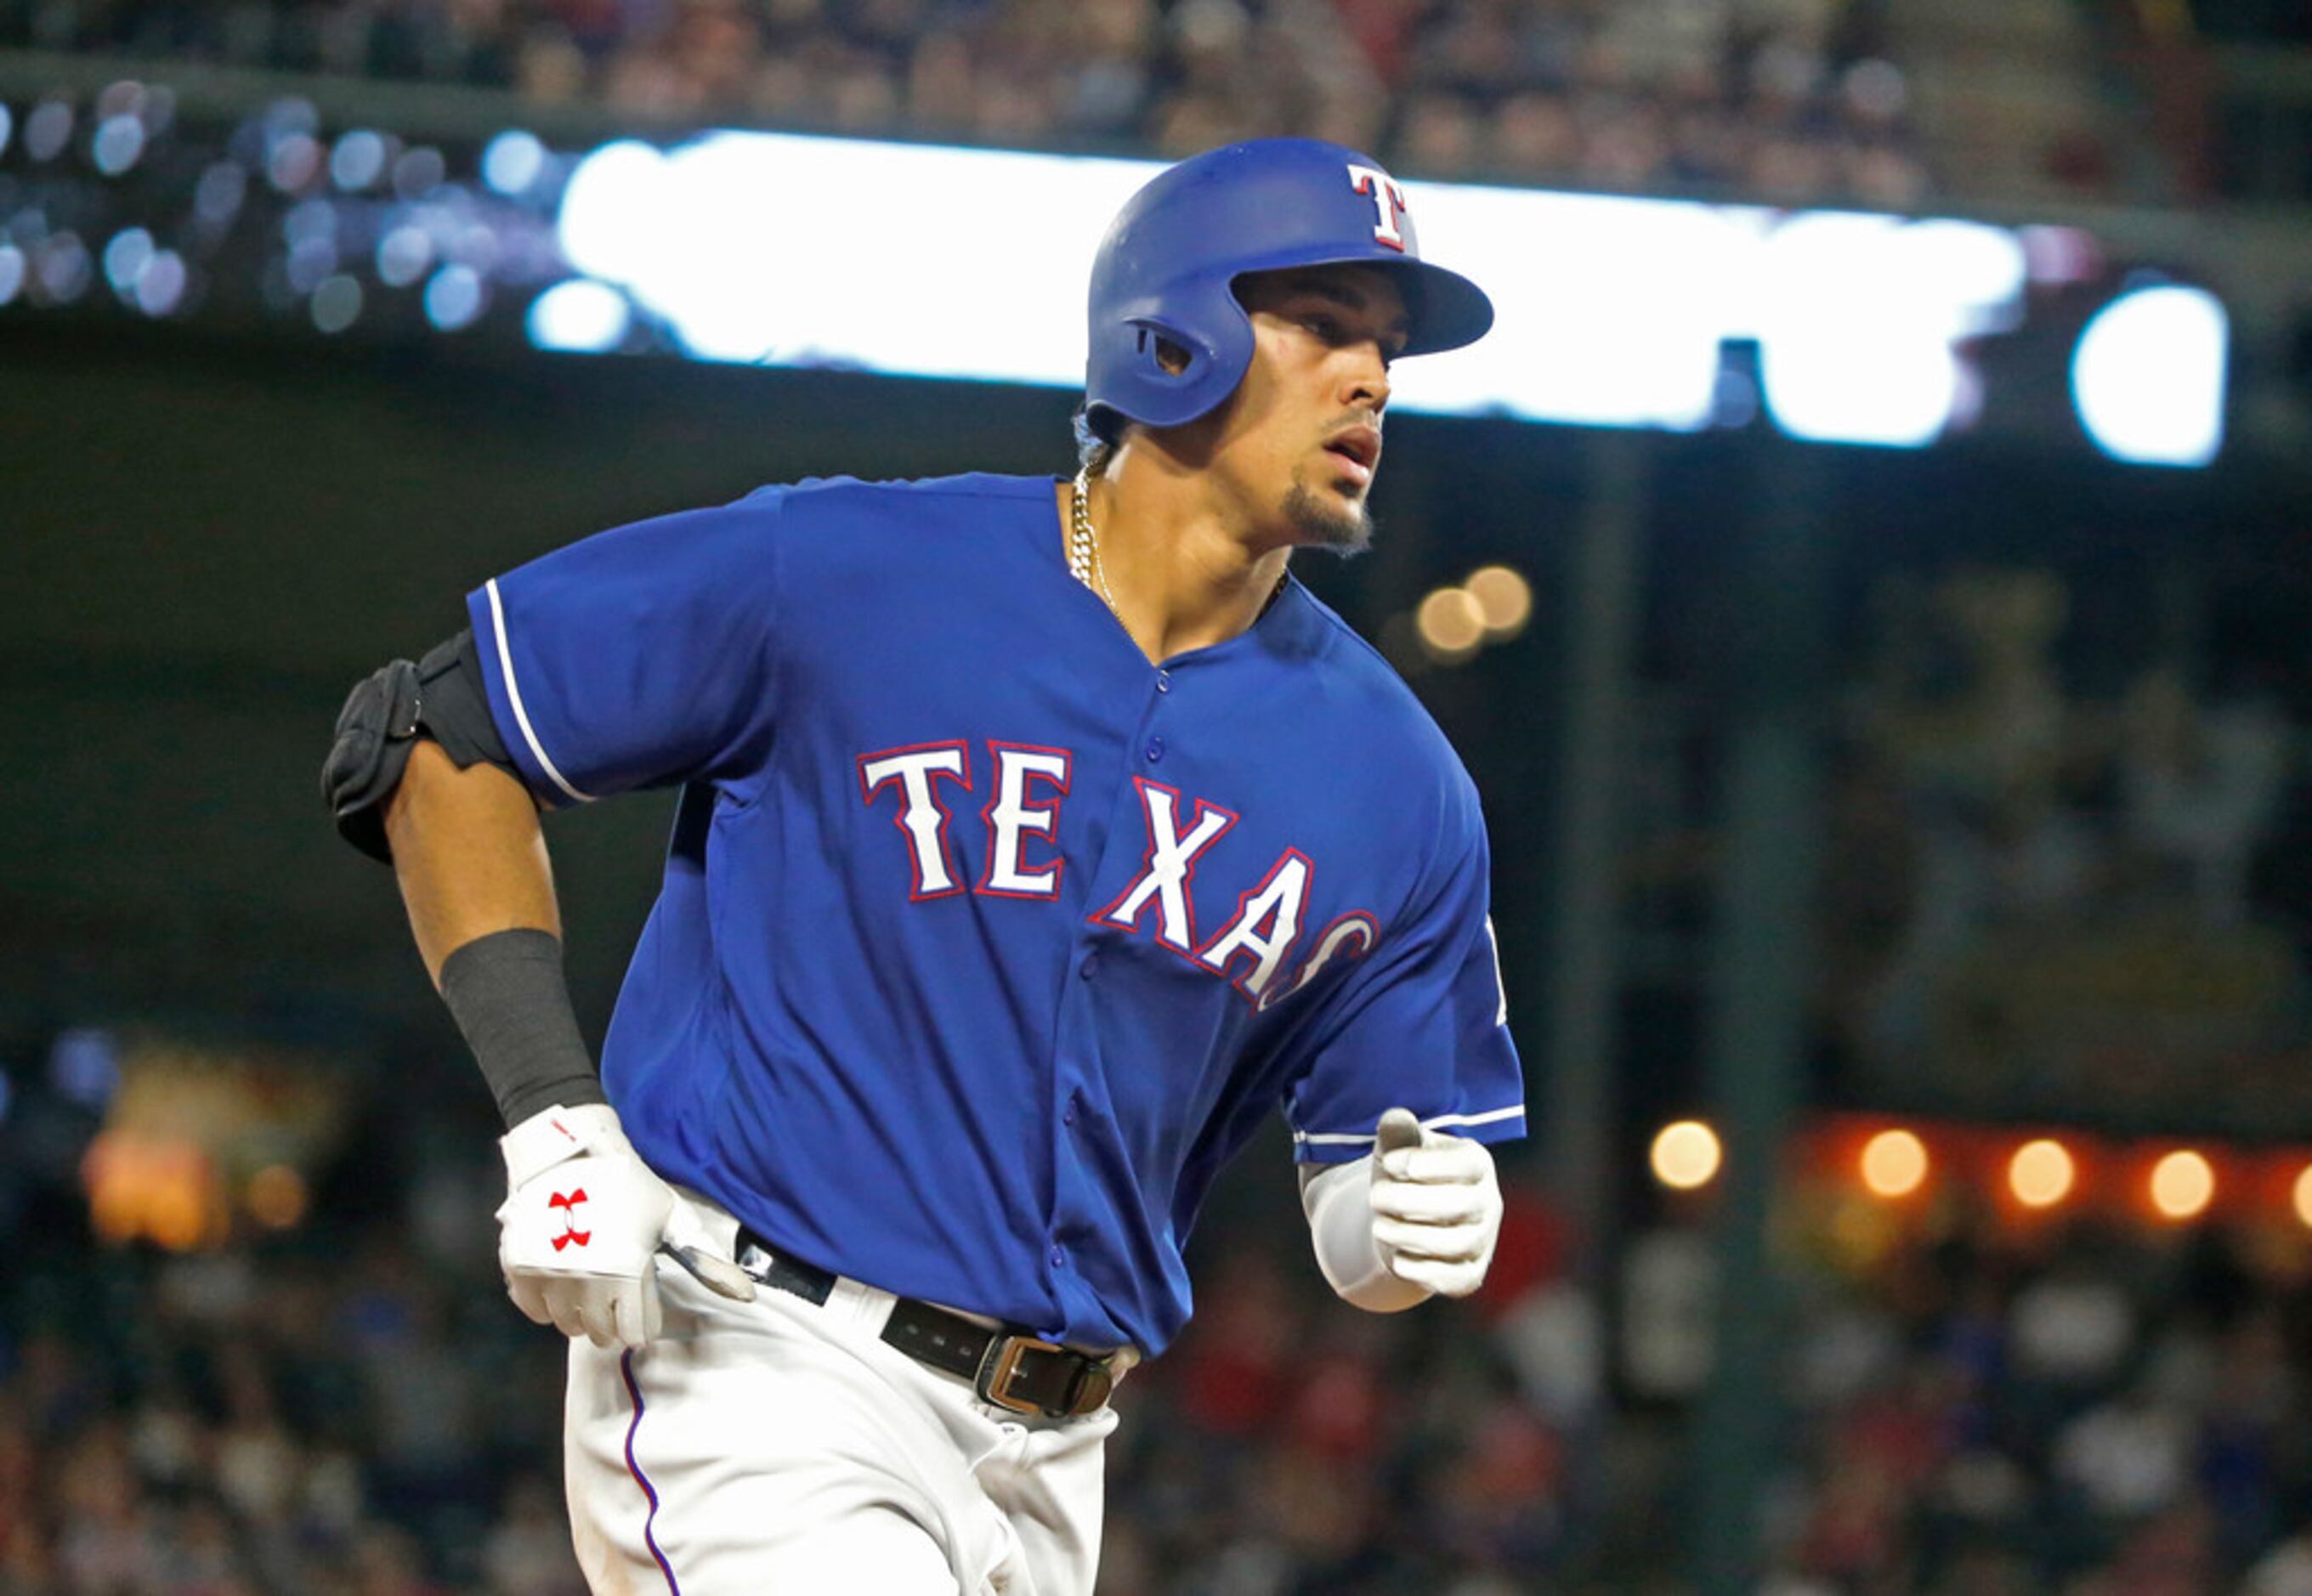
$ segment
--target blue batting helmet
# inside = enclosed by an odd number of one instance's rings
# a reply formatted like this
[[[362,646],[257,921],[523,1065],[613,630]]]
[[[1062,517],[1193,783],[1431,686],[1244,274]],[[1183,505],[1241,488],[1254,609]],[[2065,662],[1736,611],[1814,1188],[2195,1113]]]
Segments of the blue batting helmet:
[[[1371,156],[1316,139],[1280,138],[1239,143],[1169,167],[1138,191],[1113,222],[1100,246],[1091,272],[1086,406],[1091,430],[1112,441],[1125,419],[1153,426],[1178,425],[1212,411],[1235,390],[1250,364],[1255,342],[1249,318],[1231,289],[1240,275],[1299,266],[1352,264],[1386,268],[1397,276],[1412,320],[1406,354],[1432,353],[1467,344],[1485,334],[1494,318],[1491,301],[1470,280],[1421,260],[1404,190]],[[1160,336],[1187,353],[1187,365],[1178,373],[1166,371],[1156,349]]]

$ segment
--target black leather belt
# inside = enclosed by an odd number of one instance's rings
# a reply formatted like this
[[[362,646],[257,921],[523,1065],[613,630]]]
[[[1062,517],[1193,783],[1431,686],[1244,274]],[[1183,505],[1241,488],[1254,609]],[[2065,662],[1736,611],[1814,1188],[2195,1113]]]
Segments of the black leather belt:
[[[1008,1411],[1059,1418],[1090,1414],[1107,1403],[1116,1380],[1115,1358],[1092,1356],[1009,1327],[992,1329],[933,1304],[903,1296],[896,1299],[880,1339],[929,1366],[969,1381],[980,1399]],[[824,1306],[838,1278],[833,1273],[777,1253],[743,1227],[737,1234],[738,1261],[757,1281]]]

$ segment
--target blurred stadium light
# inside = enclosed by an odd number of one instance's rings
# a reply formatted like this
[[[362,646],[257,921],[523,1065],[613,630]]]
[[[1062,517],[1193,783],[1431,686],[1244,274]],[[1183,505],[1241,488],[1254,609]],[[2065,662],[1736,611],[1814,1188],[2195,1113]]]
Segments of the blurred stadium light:
[[[1488,638],[1503,641],[1519,633],[1531,616],[1533,601],[1531,585],[1522,574],[1507,565],[1488,565],[1472,572],[1462,586],[1479,605]]]
[[[1680,1190],[1696,1190],[1711,1182],[1719,1171],[1722,1158],[1721,1144],[1714,1129],[1701,1121],[1686,1120],[1667,1124],[1655,1137],[1650,1154],[1650,1165],[1658,1182]]]
[[[1847,1198],[1859,1192],[1884,1200],[1923,1193],[1918,1220],[1933,1230],[1960,1208],[1987,1213],[2005,1206],[2010,1221],[2024,1217],[2016,1209],[2089,1215],[2131,1231],[2154,1231],[2217,1213],[2261,1226],[2312,1225],[2312,1165],[2301,1146],[2265,1144],[2251,1138],[2179,1144],[2172,1136],[2124,1137],[2074,1127],[2045,1126],[2029,1131],[1993,1121],[1917,1120],[1897,1127],[1877,1116],[1833,1112],[1812,1118],[1786,1151],[1812,1203],[1824,1212],[1844,1216]]]
[[[2153,1208],[2164,1218],[2179,1221],[2195,1217],[2206,1211],[2216,1194],[2217,1183],[2212,1165],[2205,1156],[2193,1149],[2178,1149],[2163,1155],[2151,1168],[2147,1189]]]
[[[160,1033],[121,1034],[107,1028],[83,1027],[59,1035],[51,1056],[51,1086],[60,1095],[102,1112],[103,1124],[80,1160],[80,1176],[96,1234],[117,1243],[142,1237],[175,1252],[221,1245],[232,1236],[237,1207],[265,1229],[287,1229],[302,1220],[311,1196],[306,1171],[321,1165],[339,1145],[350,1106],[345,1083],[312,1055],[260,1047],[208,1048]]]
[[[2054,1207],[2071,1195],[2076,1183],[2077,1165],[2071,1151],[2060,1141],[2051,1138],[2034,1138],[2017,1149],[2008,1165],[2009,1187],[2016,1199],[2027,1208],[2041,1209]]]
[[[1860,1170],[1864,1184],[1874,1195],[1889,1199],[1915,1193],[1924,1182],[1931,1164],[1925,1146],[1914,1132],[1898,1128],[1878,1132],[1866,1145],[1860,1159]]]
[[[1082,327],[1054,309],[1079,304],[1098,223],[1157,168],[1148,161],[724,129],[659,142],[606,135],[602,122],[512,127],[504,107],[469,108],[461,134],[431,142],[422,100],[285,93],[236,110],[162,83],[12,77],[1,65],[0,153],[22,177],[0,197],[0,303],[57,309],[83,302],[104,240],[142,228],[160,264],[153,277],[102,300],[147,317],[231,316],[257,301],[276,323],[377,338],[519,327],[531,347],[559,352],[671,352],[693,359],[1073,388],[1082,379]],[[1408,362],[1397,380],[1400,409],[1686,432],[1767,423],[1802,440],[1918,449],[1978,428],[2019,431],[2147,465],[2205,466],[2226,435],[2232,311],[2204,289],[2120,282],[2129,269],[2173,252],[2055,221],[1984,222],[1432,183],[1413,185],[1426,250],[1484,283],[1501,312],[1494,334],[1452,361]],[[2206,264],[2216,275],[2241,264],[2220,248]],[[2071,370],[2070,403],[2049,379]],[[299,237],[266,236],[299,216]]]
[[[628,302],[618,291],[598,282],[580,279],[558,283],[532,302],[527,322],[530,339],[539,349],[575,353],[600,353],[615,348],[625,336],[632,321]]]
[[[2203,466],[2214,458],[2221,441],[2228,338],[2228,321],[2221,302],[2202,289],[2159,285],[2130,292],[2102,310],[2082,331],[2072,364],[2073,401],[2095,444],[2117,459],[2143,464]]]
[[[1422,602],[1415,612],[1415,624],[1420,641],[1432,658],[1443,663],[1456,663],[1471,656],[1484,641],[1486,631],[1484,614],[1479,601],[1463,588],[1450,587],[1432,591]]]
[[[492,190],[512,198],[525,194],[544,172],[548,154],[545,146],[534,135],[523,130],[508,130],[491,140],[482,154],[483,179]]]
[[[1757,344],[1767,409],[1785,432],[1811,440],[1922,447],[1972,419],[1975,388],[1963,345],[2020,324],[2033,260],[2075,259],[2089,249],[2027,249],[2024,231],[1977,222],[1430,184],[1414,187],[1427,251],[1485,283],[1500,310],[1493,334],[1452,362],[1407,365],[1397,379],[1400,408],[1592,424],[1695,431],[1721,421],[1729,344]],[[569,262],[661,318],[693,358],[1073,386],[1082,377],[1082,336],[1049,307],[1078,301],[1096,242],[1081,218],[1112,213],[1156,164],[760,133],[716,132],[665,150],[633,139],[612,142],[579,160],[564,192],[556,228]],[[2214,385],[2165,390],[2162,411],[2211,440],[2221,433],[2220,311]],[[2124,336],[2092,392],[2140,380],[2146,338],[2162,348],[2158,330]],[[2201,465],[2207,453],[2140,449],[2124,458]],[[924,239],[953,240],[958,247],[926,260]],[[1001,235],[1001,249],[971,247],[976,238]]]

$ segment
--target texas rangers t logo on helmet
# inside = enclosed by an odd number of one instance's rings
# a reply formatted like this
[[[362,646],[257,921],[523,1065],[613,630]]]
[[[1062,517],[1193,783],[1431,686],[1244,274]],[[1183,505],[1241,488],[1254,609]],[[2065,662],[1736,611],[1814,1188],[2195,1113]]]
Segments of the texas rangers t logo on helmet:
[[[1346,169],[1354,191],[1373,197],[1378,219],[1373,233],[1377,241],[1402,252],[1406,246],[1397,219],[1406,210],[1404,192],[1395,179],[1380,169],[1359,164],[1349,164]]]

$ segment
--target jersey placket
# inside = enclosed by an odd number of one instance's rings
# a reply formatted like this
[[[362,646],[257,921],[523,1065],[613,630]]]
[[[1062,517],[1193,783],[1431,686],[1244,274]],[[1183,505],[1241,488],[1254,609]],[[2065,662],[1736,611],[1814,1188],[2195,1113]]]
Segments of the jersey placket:
[[[1104,1077],[1097,1014],[1103,942],[1128,934],[1098,923],[1099,908],[1139,871],[1146,834],[1135,777],[1152,776],[1167,759],[1173,676],[1169,667],[1158,667],[1147,687],[1132,737],[1125,737],[1100,856],[1085,877],[1091,889],[1076,909],[1077,922],[1071,946],[1072,978],[1065,982],[1055,1028],[1051,1112],[1053,1194],[1044,1240],[1043,1261],[1052,1290],[1071,1320],[1099,1311],[1093,1293],[1074,1268],[1068,1247],[1077,1237],[1096,1234],[1099,1220],[1083,1199],[1098,1188],[1084,1167],[1083,1143],[1097,1130],[1087,1076]]]

